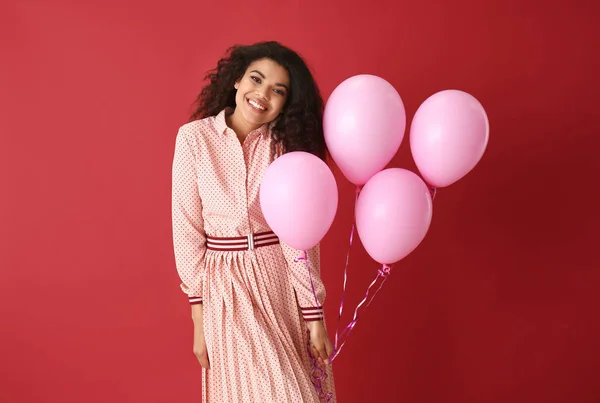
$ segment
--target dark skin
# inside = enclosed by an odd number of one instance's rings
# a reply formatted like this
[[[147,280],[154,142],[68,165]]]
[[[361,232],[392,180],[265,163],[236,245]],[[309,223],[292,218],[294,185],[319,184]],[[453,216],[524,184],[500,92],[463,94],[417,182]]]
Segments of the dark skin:
[[[236,94],[236,107],[233,113],[226,117],[227,126],[234,131],[242,144],[248,134],[262,126],[271,122],[278,117],[285,106],[289,91],[289,75],[286,69],[269,59],[260,59],[250,64],[243,77],[235,82]],[[309,333],[311,351],[321,368],[329,364],[329,358],[333,351],[333,345],[329,339],[323,320],[306,322]],[[192,305],[192,317],[194,324],[194,342],[193,351],[202,367],[208,369],[210,365],[203,328],[203,305]]]

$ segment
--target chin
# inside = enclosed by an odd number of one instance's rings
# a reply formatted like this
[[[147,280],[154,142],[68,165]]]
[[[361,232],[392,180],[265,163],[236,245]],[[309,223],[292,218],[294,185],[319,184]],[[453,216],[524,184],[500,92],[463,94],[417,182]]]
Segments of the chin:
[[[244,114],[244,117],[247,122],[258,127],[263,125],[263,124],[267,122],[263,119],[259,119],[256,117],[248,114]]]
[[[271,119],[271,114],[266,114],[262,116],[258,116],[252,111],[244,111],[243,115],[247,122],[250,123],[254,125],[261,126],[266,123],[267,123],[274,119]]]

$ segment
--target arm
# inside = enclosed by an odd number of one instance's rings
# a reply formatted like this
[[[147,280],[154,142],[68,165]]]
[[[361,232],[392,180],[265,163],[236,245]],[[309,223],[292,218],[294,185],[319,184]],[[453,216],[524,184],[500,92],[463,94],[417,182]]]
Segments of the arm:
[[[307,323],[310,322],[323,320],[323,305],[326,295],[325,288],[320,276],[320,246],[318,245],[307,251],[307,257],[311,272],[309,273],[306,262],[302,260],[294,261],[304,253],[281,242],[281,246],[288,265],[293,286],[296,292],[297,300],[304,319]]]
[[[193,351],[199,362],[202,367],[208,369],[210,368],[210,364],[206,345],[206,341],[204,336],[203,321],[203,304],[192,304],[192,319],[194,324],[193,347]]]
[[[197,183],[197,167],[196,158],[190,140],[184,131],[180,130],[177,136],[172,171],[172,216],[174,249],[177,271],[182,281],[181,288],[188,296],[192,311],[192,317],[194,325],[194,338],[193,351],[202,367],[209,368],[209,362],[204,335],[203,324],[202,283],[204,267],[205,241],[204,224],[202,216],[202,206]]]
[[[306,262],[302,260],[297,261],[298,257],[302,256],[303,252],[295,249],[287,245],[282,242],[281,244],[288,266],[298,302],[304,320],[309,331],[310,339],[311,351],[314,357],[316,357],[320,365],[329,364],[329,357],[333,351],[333,346],[327,334],[324,323],[323,305],[326,295],[325,288],[320,276],[320,246],[318,245],[307,251],[307,258],[310,269],[310,275]]]
[[[202,216],[202,206],[197,183],[197,163],[190,139],[181,128],[177,135],[172,170],[172,217],[174,249],[177,271],[182,282],[181,288],[188,296],[191,305],[202,304],[202,282],[204,267],[204,256],[206,249],[205,241],[204,224]]]

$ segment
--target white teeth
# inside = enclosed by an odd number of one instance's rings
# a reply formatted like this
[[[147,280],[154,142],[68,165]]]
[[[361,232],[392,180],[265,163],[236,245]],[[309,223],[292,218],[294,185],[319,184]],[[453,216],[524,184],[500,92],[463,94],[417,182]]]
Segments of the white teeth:
[[[261,110],[263,111],[267,109],[265,108],[256,102],[252,100],[249,100],[249,103],[254,107],[257,109]]]

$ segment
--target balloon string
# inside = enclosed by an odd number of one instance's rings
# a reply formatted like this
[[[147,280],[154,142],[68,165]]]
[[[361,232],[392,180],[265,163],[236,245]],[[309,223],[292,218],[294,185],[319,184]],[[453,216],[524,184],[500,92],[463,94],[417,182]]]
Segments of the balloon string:
[[[384,264],[378,271],[377,275],[368,287],[364,298],[357,306],[354,312],[353,318],[352,320],[343,331],[340,336],[340,340],[344,339],[338,347],[337,342],[334,346],[334,350],[330,359],[330,363],[337,357],[344,345],[350,333],[356,325],[359,317],[359,310],[366,302],[368,307],[383,285],[391,271],[391,267]],[[370,291],[380,278],[382,278],[382,282],[377,290],[369,300]]]
[[[319,304],[317,295],[312,276],[312,269],[308,258],[308,254],[307,251],[303,251],[301,256],[297,258],[294,259],[294,262],[297,262],[304,261],[306,266],[308,270],[310,282],[313,294],[315,301],[315,308],[320,308],[320,304]]]
[[[380,284],[378,288],[375,292],[372,297],[369,301],[365,307],[365,309],[370,305],[383,286],[387,278],[387,274],[389,274],[389,270],[388,269],[388,273],[383,276],[383,279]],[[380,269],[381,270],[384,268]]]
[[[341,339],[344,335],[347,337],[356,324],[358,317],[358,312],[361,306],[366,303],[369,298],[370,291],[380,277],[383,279],[378,291],[382,286],[390,272],[391,268],[387,265],[383,265],[381,269],[379,269],[376,277],[371,283],[367,289],[365,296],[361,302],[357,306],[355,310],[353,319],[350,323],[344,330],[340,336]],[[367,306],[371,303],[376,293],[375,293],[368,302]]]
[[[346,258],[345,266],[343,274],[343,287],[341,296],[341,300],[339,309],[338,320],[336,326],[334,346],[338,346],[338,340],[339,328],[342,316],[344,306],[346,290],[347,280],[347,273],[349,265],[350,253],[352,247],[356,224],[356,221],[354,217],[349,241],[349,245]],[[355,192],[355,208],[358,201],[358,198],[361,190],[361,186],[357,186]],[[355,217],[355,213],[353,216]]]

